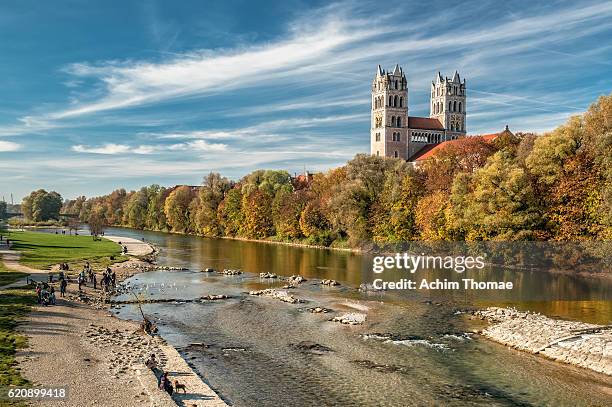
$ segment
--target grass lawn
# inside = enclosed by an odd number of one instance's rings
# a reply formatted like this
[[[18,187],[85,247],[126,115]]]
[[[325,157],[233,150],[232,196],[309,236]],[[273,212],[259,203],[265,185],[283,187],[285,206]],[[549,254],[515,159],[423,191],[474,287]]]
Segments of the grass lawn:
[[[22,386],[28,383],[21,375],[15,359],[16,350],[26,346],[26,338],[22,335],[16,334],[16,328],[18,324],[18,320],[22,318],[30,311],[30,307],[36,303],[35,295],[32,289],[13,289],[0,292],[0,386],[6,386],[11,385]],[[6,402],[0,401],[0,406],[5,405],[13,405]]]
[[[121,248],[118,244],[105,239],[94,241],[91,236],[75,236],[27,231],[9,232],[8,236],[12,243],[12,249],[21,252],[21,263],[34,268],[48,269],[53,265],[63,262],[70,263],[72,269],[88,260],[93,266],[104,267],[115,262],[125,260],[125,256],[121,256]],[[113,256],[114,260],[109,257]]]

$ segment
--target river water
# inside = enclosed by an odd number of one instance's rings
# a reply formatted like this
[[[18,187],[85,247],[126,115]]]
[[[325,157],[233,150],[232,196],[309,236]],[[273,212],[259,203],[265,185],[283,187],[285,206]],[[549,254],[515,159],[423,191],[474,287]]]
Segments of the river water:
[[[150,298],[194,299],[210,294],[227,294],[231,299],[211,302],[145,304],[144,312],[154,318],[163,336],[180,351],[199,374],[227,401],[237,406],[425,406],[433,405],[542,406],[579,406],[608,405],[612,404],[612,381],[607,377],[510,349],[470,334],[480,323],[467,318],[463,310],[469,306],[508,305],[539,311],[551,316],[607,324],[612,318],[612,285],[609,280],[583,278],[539,272],[516,272],[498,269],[488,269],[468,276],[478,280],[513,281],[516,287],[508,292],[420,291],[389,291],[382,293],[360,293],[356,286],[373,281],[371,257],[354,253],[219,239],[210,239],[124,229],[110,229],[109,234],[146,239],[161,248],[158,264],[190,268],[189,271],[155,271],[137,275],[126,281],[137,291]],[[270,272],[285,276],[299,274],[308,280],[290,293],[306,302],[299,304],[288,304],[266,297],[248,296],[248,290],[282,286],[280,281],[259,279],[259,272]],[[330,317],[346,312],[367,313],[366,324],[349,326],[328,321]],[[246,274],[229,276],[199,272],[206,267],[242,269]],[[139,319],[137,307],[128,305],[114,311],[122,318]],[[451,273],[427,271],[421,277],[453,279]],[[317,283],[323,278],[336,279],[342,284],[338,287],[324,287]],[[312,314],[307,308],[322,306],[334,311],[328,314]],[[406,276],[383,276],[390,280]]]

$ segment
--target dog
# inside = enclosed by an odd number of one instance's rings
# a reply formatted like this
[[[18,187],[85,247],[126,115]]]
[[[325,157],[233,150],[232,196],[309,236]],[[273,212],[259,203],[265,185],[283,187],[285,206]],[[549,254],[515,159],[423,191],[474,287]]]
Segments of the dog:
[[[175,391],[177,391],[182,390],[186,395],[186,385],[184,384],[179,383],[178,380],[175,380],[174,383]]]

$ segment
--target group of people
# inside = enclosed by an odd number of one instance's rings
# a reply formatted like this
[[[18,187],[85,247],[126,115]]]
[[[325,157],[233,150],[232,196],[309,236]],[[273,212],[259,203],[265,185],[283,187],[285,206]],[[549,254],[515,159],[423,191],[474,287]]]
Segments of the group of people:
[[[79,274],[77,278],[78,286],[80,292],[83,285],[87,285],[88,281],[92,285],[94,289],[98,289],[98,279],[96,274],[93,270],[88,261],[82,270]],[[105,291],[110,291],[111,287],[114,288],[116,287],[116,273],[109,267],[107,267],[103,274],[101,281],[101,289]]]
[[[36,290],[37,300],[38,304],[45,306],[51,305],[55,305],[56,301],[55,290],[53,286],[45,282],[38,282],[36,285]]]

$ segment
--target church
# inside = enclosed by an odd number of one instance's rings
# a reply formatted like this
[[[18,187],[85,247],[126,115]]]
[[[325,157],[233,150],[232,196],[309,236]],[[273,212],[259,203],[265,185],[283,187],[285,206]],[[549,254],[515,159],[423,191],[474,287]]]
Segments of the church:
[[[371,125],[371,154],[386,157],[400,158],[411,161],[425,148],[462,137],[466,135],[466,81],[461,79],[459,73],[455,72],[452,78],[444,77],[438,72],[431,85],[430,116],[426,117],[410,116],[408,106],[408,90],[406,77],[401,67],[397,64],[392,72],[383,70],[379,64],[372,86]]]

